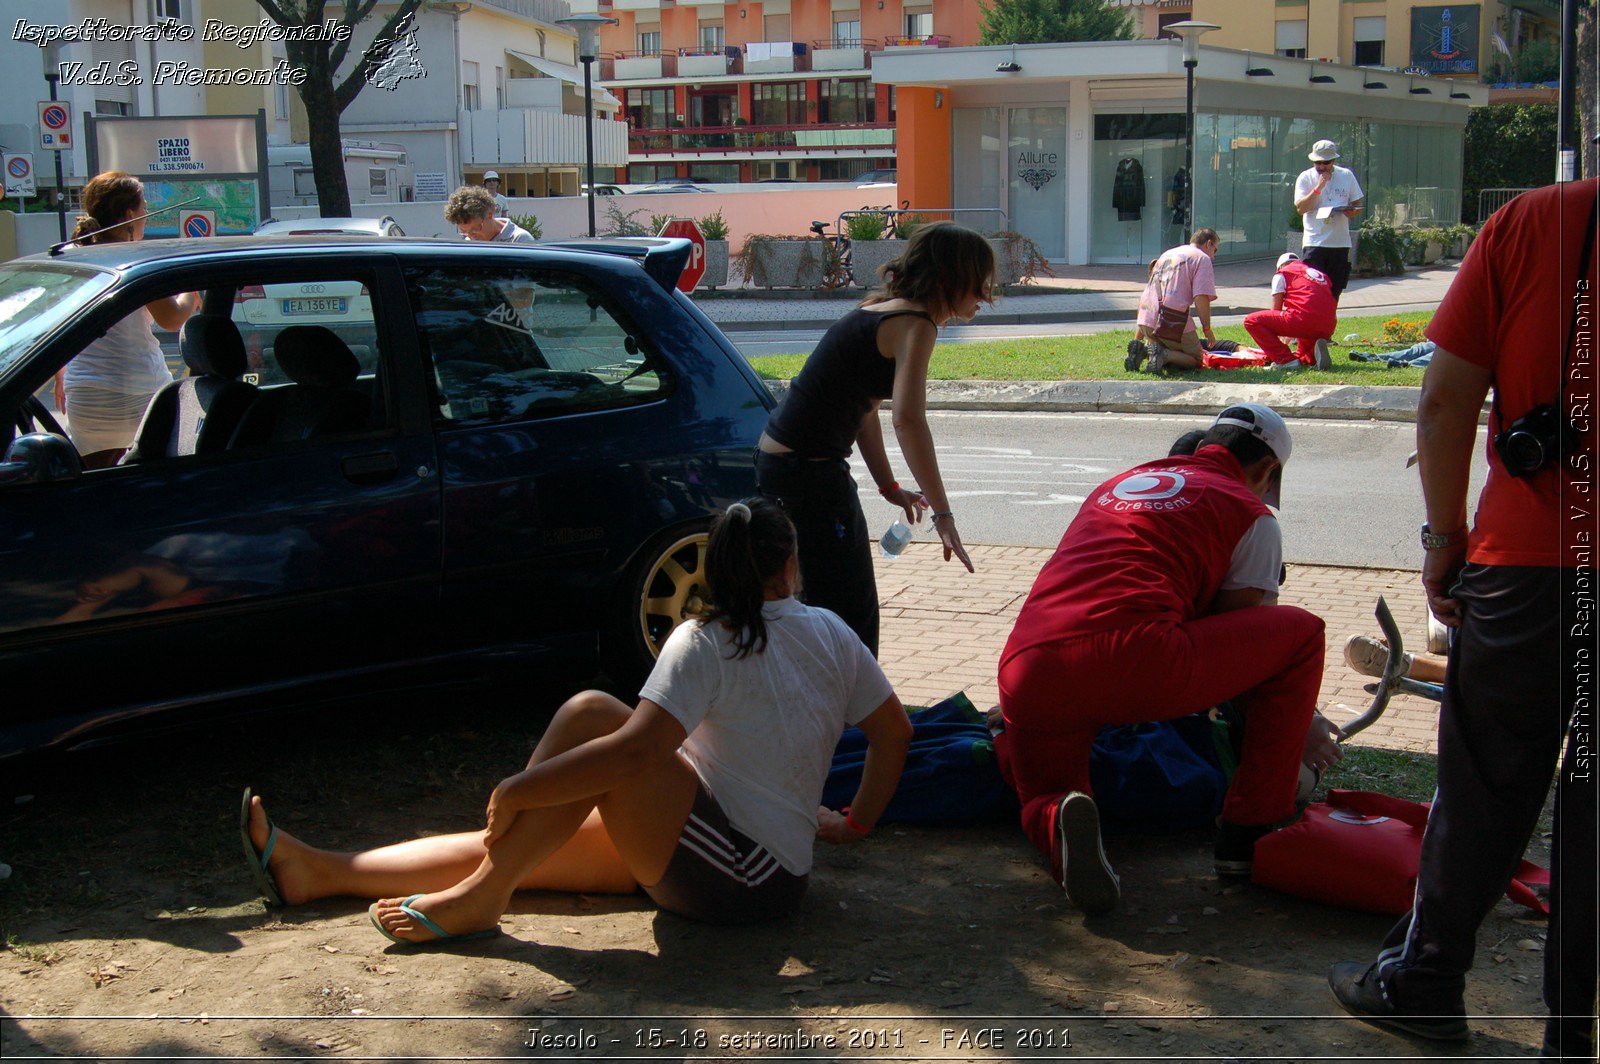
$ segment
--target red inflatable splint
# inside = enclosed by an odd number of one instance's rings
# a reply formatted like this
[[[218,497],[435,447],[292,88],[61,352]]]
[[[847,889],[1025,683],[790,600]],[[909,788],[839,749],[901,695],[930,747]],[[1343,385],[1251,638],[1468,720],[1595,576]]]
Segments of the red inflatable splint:
[[[1252,872],[1253,883],[1339,907],[1398,916],[1411,910],[1420,862],[1421,843],[1430,805],[1370,792],[1332,789],[1327,801],[1310,804],[1300,820],[1257,841]],[[1523,860],[1507,890],[1507,897],[1535,911],[1548,914],[1548,905],[1532,888],[1549,884],[1549,871]]]
[[[1223,369],[1272,367],[1284,364],[1270,360],[1262,349],[1242,346],[1231,352],[1222,352],[1202,351],[1202,368],[1211,369]]]

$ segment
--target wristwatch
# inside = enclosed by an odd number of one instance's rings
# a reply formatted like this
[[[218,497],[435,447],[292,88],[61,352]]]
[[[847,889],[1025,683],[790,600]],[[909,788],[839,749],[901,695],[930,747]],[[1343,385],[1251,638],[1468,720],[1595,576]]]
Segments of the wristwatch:
[[[1466,531],[1464,527],[1454,532],[1446,534],[1439,534],[1431,530],[1429,524],[1424,522],[1420,530],[1420,536],[1422,547],[1426,550],[1444,549],[1457,545]]]

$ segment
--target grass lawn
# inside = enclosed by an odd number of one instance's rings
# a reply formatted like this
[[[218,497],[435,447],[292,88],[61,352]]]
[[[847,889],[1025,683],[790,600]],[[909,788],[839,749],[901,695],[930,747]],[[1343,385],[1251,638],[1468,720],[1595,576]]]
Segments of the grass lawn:
[[[1129,329],[1077,336],[1012,339],[936,345],[930,368],[930,379],[952,380],[1151,380],[1152,374],[1127,372],[1122,364],[1133,332]],[[1177,380],[1214,379],[1225,372],[1231,380],[1253,383],[1287,383],[1416,386],[1422,381],[1421,369],[1390,369],[1382,364],[1350,362],[1345,355],[1352,345],[1346,347],[1339,338],[1355,332],[1366,338],[1383,336],[1383,326],[1392,314],[1340,319],[1333,348],[1334,367],[1332,371],[1261,369],[1170,371],[1164,376]],[[750,360],[757,373],[765,379],[788,379],[797,374],[808,353],[762,356]],[[1249,346],[1251,342],[1241,325],[1216,329],[1217,339],[1232,339]],[[1427,322],[1430,312],[1403,316],[1405,321]],[[1379,345],[1359,349],[1383,351],[1390,348]]]

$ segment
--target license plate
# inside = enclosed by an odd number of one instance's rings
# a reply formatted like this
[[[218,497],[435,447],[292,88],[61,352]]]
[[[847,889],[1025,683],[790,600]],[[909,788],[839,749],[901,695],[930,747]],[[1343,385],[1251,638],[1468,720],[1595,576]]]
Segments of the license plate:
[[[345,314],[347,310],[347,300],[341,297],[283,299],[281,302],[283,315]]]

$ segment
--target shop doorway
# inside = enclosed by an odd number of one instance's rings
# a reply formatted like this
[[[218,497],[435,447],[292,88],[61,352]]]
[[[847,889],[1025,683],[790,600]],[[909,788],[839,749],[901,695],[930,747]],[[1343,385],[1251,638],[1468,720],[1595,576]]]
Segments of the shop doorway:
[[[1144,264],[1183,240],[1186,222],[1183,207],[1187,175],[1185,168],[1184,115],[1180,113],[1096,114],[1091,166],[1090,261],[1099,264]]]

